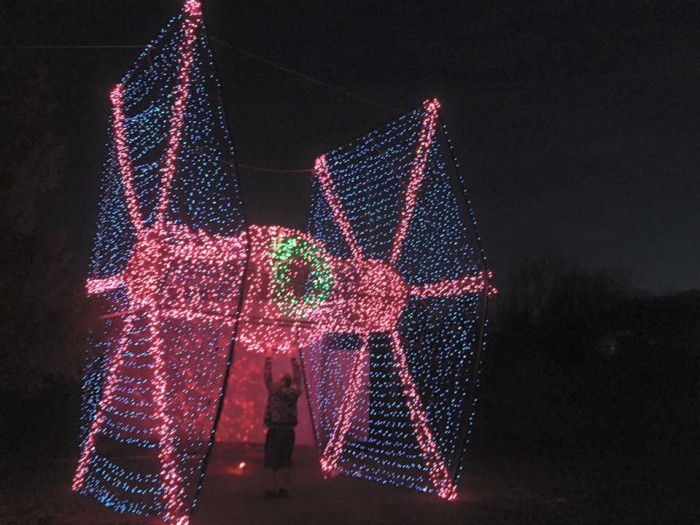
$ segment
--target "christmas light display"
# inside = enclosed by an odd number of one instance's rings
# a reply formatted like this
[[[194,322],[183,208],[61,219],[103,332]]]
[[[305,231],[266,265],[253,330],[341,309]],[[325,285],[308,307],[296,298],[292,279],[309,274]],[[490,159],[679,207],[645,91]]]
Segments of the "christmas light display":
[[[84,427],[80,457],[72,489],[87,494],[118,511],[159,515],[168,523],[187,524],[201,485],[206,458],[213,442],[216,418],[231,357],[231,343],[237,319],[248,246],[237,180],[229,164],[220,161],[232,157],[233,151],[217,95],[219,90],[203,31],[201,5],[195,0],[186,0],[183,14],[171,21],[112,92],[112,118],[110,152],[104,174],[97,236],[87,289],[101,311],[102,326],[94,331],[85,372],[83,410]],[[137,461],[127,459],[135,454],[141,458]]]
[[[278,226],[259,226],[253,225],[249,227],[250,247],[250,258],[245,286],[241,328],[238,335],[238,342],[248,351],[262,353],[269,347],[286,354],[300,347],[306,346],[319,336],[310,316],[313,311],[329,300],[334,276],[332,262],[325,252],[321,244],[306,233]]]
[[[473,401],[483,335],[484,300],[494,292],[474,235],[471,212],[456,175],[447,168],[438,120],[438,102],[433,100],[386,126],[316,159],[311,233],[327,250],[334,267],[334,284],[330,299],[310,314],[318,335],[304,354],[308,369],[306,377],[321,455],[321,466],[325,473],[339,472],[435,493],[449,500],[456,498],[461,454],[473,415]]]
[[[256,357],[271,347],[283,355],[300,350],[323,472],[339,472],[455,498],[462,451],[471,431],[487,297],[494,292],[475,231],[473,214],[450,152],[445,130],[439,125],[438,102],[433,99],[384,127],[317,158],[314,169],[314,201],[308,233],[279,226],[258,226],[245,224],[230,141],[198,0],[186,0],[183,14],[173,19],[113,90],[109,150],[102,183],[98,230],[86,289],[99,313],[99,326],[92,331],[85,369],[81,450],[72,488],[122,512],[161,516],[166,523],[186,524],[197,502],[225,397],[239,418],[235,435],[244,440],[263,417],[258,405],[239,393],[261,375]],[[243,352],[230,375],[234,347]],[[226,396],[228,377],[235,378]]]
[[[276,243],[271,254],[274,270],[274,299],[282,309],[296,315],[300,315],[307,309],[311,311],[317,306],[327,300],[332,286],[333,276],[330,263],[323,257],[322,249],[315,244],[300,237],[289,237]],[[305,265],[309,265],[309,271],[305,271]]]

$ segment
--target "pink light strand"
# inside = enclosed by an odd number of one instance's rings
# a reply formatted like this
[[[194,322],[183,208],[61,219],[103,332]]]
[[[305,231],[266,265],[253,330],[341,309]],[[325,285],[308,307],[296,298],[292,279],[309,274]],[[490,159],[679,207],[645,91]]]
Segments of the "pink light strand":
[[[360,248],[357,244],[349,222],[344,212],[340,201],[336,194],[331,175],[326,163],[325,154],[316,159],[314,169],[314,171],[318,179],[325,197],[332,211],[334,217],[340,228],[341,232],[349,247],[354,258],[362,258],[362,253]]]
[[[412,286],[410,290],[410,296],[421,298],[440,297],[446,297],[480,293],[486,288],[488,295],[495,295],[497,291],[490,283],[492,276],[491,272],[486,273],[482,272],[476,275],[453,280],[447,280],[420,286]]]
[[[117,158],[120,169],[120,173],[127,203],[127,208],[132,224],[138,233],[143,227],[143,222],[133,185],[134,178],[132,165],[129,158],[129,152],[127,144],[126,131],[124,124],[123,103],[123,98],[124,86],[118,83],[113,89],[110,96],[113,107],[113,127],[116,146]]]
[[[86,291],[88,295],[94,295],[104,293],[119,288],[125,284],[123,273],[119,273],[119,274],[105,278],[92,278],[87,280],[86,287]]]
[[[202,19],[201,6],[199,0],[187,0],[184,7],[185,17],[183,24],[184,38],[178,49],[178,78],[179,82],[174,94],[174,101],[170,121],[170,129],[165,162],[163,169],[163,178],[160,189],[157,211],[157,224],[162,225],[167,207],[169,192],[176,169],[177,155],[179,150],[184,122],[184,113],[189,93],[190,71],[193,60],[193,49],[195,38],[195,32]]]
[[[106,408],[111,405],[114,395],[114,389],[118,375],[123,363],[123,357],[124,351],[128,342],[128,336],[133,325],[133,315],[129,315],[126,319],[115,355],[111,358],[105,380],[105,386],[100,398],[95,416],[93,420],[87,436],[81,450],[81,454],[72,485],[72,490],[77,492],[83,488],[86,475],[91,461],[96,451],[96,436],[104,423]]]
[[[235,319],[231,317],[222,315],[196,312],[188,310],[176,309],[167,309],[162,312],[163,317],[192,321],[199,321],[211,323],[219,323],[223,326],[233,326],[235,323]]]
[[[391,251],[390,263],[395,264],[401,252],[402,245],[415,209],[418,192],[423,182],[430,148],[435,133],[438,110],[440,106],[438,99],[433,99],[423,103],[426,110],[419,136],[418,144],[411,170],[403,206],[400,213],[400,221]]]
[[[165,523],[173,520],[177,523],[187,523],[184,513],[184,491],[182,487],[182,481],[173,457],[175,453],[173,442],[173,421],[168,411],[166,396],[167,390],[167,384],[165,363],[163,357],[163,344],[159,329],[160,321],[157,314],[148,314],[148,321],[149,338],[151,342],[150,350],[154,359],[154,371],[156,414],[161,422],[159,428],[159,460],[161,464],[161,478],[164,488],[165,513],[163,517]]]
[[[320,462],[323,471],[329,473],[337,469],[337,463],[343,451],[346,435],[350,428],[352,421],[352,416],[356,408],[359,389],[359,378],[361,366],[367,350],[367,336],[362,336],[359,350],[355,356],[351,373],[351,380],[350,385],[341,405],[339,416],[335,423],[333,433],[324,451]]]
[[[201,6],[199,0],[187,0],[184,7],[185,17],[183,23],[183,39],[178,50],[178,77],[179,83],[174,95],[174,101],[171,115],[168,145],[159,196],[156,218],[156,230],[162,230],[164,222],[170,189],[176,168],[177,155],[179,151],[184,123],[184,113],[189,92],[190,72],[193,60],[193,47],[195,39],[195,32],[202,19]],[[163,357],[162,339],[158,330],[154,328],[154,324],[159,324],[159,319],[156,313],[149,321],[149,331],[152,342],[151,348],[155,361],[154,373],[156,385],[156,401],[158,414],[161,419],[159,445],[159,458],[161,465],[161,476],[164,486],[165,511],[164,520],[184,524],[189,521],[184,512],[184,492],[181,478],[173,458],[174,453],[172,420],[167,411],[166,393],[167,387]]]
[[[427,415],[421,401],[411,374],[399,334],[395,331],[391,332],[392,353],[397,371],[401,381],[404,394],[406,398],[410,416],[418,443],[422,451],[430,472],[431,479],[439,496],[452,501],[457,498],[457,488],[453,482],[441,457],[429,426]]]

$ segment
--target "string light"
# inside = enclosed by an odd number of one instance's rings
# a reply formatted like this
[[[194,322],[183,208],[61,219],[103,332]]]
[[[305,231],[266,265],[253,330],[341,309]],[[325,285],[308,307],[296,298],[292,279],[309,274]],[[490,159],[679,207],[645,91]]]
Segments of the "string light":
[[[229,160],[234,154],[218,96],[218,83],[205,37],[199,1],[186,0],[183,14],[173,19],[111,93],[112,111],[109,151],[103,178],[98,229],[86,290],[101,310],[102,327],[91,335],[84,377],[81,452],[72,487],[121,512],[160,516],[165,522],[185,525],[196,504],[223,401],[234,341],[252,357],[272,346],[284,354],[301,347],[308,366],[307,383],[324,473],[339,472],[434,493],[449,500],[456,498],[460,454],[473,419],[472,400],[465,402],[477,369],[484,300],[495,291],[468,234],[469,216],[455,191],[441,152],[437,99],[387,125],[318,158],[314,168],[314,201],[309,234],[280,226],[248,226],[244,220],[237,179]],[[260,411],[250,401],[235,395],[229,399],[243,416],[236,424],[242,437],[247,436]],[[236,390],[260,372],[244,354]],[[134,446],[149,457],[135,465],[125,459]]]
[[[274,270],[273,294],[275,302],[285,311],[297,316],[302,315],[306,309],[312,310],[327,300],[332,286],[333,280],[331,266],[322,254],[322,250],[316,243],[305,240],[299,237],[287,237],[276,242],[272,249],[271,257]],[[303,266],[308,265],[308,272]]]
[[[320,334],[305,352],[305,362],[309,364],[307,379],[321,453],[321,468],[327,474],[338,472],[434,493],[451,501],[456,498],[463,430],[474,415],[465,412],[468,382],[477,363],[474,357],[480,325],[484,321],[479,306],[495,290],[490,284],[491,274],[482,269],[469,237],[469,218],[456,194],[441,152],[437,129],[439,101],[429,100],[420,108],[379,129],[318,158],[315,164],[314,201],[310,231],[329,253],[335,273],[330,299],[312,312],[310,317]]]
[[[236,176],[219,158],[234,155],[216,94],[218,87],[204,36],[201,7],[197,0],[186,0],[182,16],[176,17],[151,45],[160,52],[143,56],[112,92],[112,121],[110,154],[105,167],[97,235],[87,292],[97,299],[103,311],[104,332],[94,336],[86,367],[82,448],[72,487],[119,511],[160,515],[166,523],[186,524],[202,480],[204,463],[213,439],[216,415],[229,362],[229,349],[237,318],[244,266],[248,249]],[[124,459],[131,446],[155,453],[136,465]]]

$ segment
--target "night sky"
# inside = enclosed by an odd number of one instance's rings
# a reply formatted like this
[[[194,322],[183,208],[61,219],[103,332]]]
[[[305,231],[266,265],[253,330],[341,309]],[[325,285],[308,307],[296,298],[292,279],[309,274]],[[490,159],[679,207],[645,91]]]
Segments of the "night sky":
[[[315,156],[395,117],[429,97],[438,97],[468,183],[485,247],[498,281],[524,257],[556,257],[590,268],[611,268],[629,277],[636,288],[661,294],[699,287],[700,203],[700,94],[700,9],[697,2],[527,0],[334,2],[305,2],[204,0],[205,16],[240,165],[277,169],[311,169]],[[25,63],[47,68],[59,107],[46,121],[67,141],[67,179],[50,211],[68,223],[76,253],[76,273],[85,276],[95,228],[99,181],[106,152],[109,91],[137,57],[139,49],[19,49]],[[26,1],[15,40],[19,45],[145,45],[181,6],[176,0]],[[310,174],[265,172],[242,167],[241,178],[249,221],[304,228],[309,207]],[[221,42],[373,101],[375,105],[283,72]]]

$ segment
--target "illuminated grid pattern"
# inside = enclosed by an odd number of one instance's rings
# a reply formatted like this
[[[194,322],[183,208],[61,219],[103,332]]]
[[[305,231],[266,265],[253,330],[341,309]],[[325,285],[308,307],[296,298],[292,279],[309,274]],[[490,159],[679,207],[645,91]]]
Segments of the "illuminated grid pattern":
[[[317,159],[314,182],[314,201],[309,232],[322,243],[334,262],[334,289],[330,300],[311,315],[323,336],[304,353],[316,435],[321,454],[321,466],[325,473],[338,472],[434,493],[449,500],[456,498],[462,451],[470,433],[483,332],[486,296],[494,292],[479,249],[471,213],[460,179],[445,159],[446,141],[439,121],[437,100],[431,100],[397,120]]]
[[[187,0],[182,14],[171,21],[111,93],[112,117],[108,159],[104,169],[98,227],[87,290],[101,313],[101,326],[93,330],[84,379],[82,449],[72,488],[122,512],[159,515],[168,523],[187,524],[201,485],[206,458],[214,439],[214,429],[229,364],[248,244],[237,182],[231,164],[233,150],[218,97],[219,90],[204,33],[201,8],[197,0]]]
[[[461,451],[470,433],[486,297],[494,291],[471,233],[473,218],[455,174],[451,175],[443,158],[437,101],[430,101],[386,127],[319,158],[315,167],[315,202],[311,224],[313,236],[279,227],[245,227],[232,160],[234,154],[217,95],[219,90],[205,39],[199,2],[186,0],[184,14],[172,21],[113,91],[110,154],[105,167],[97,237],[87,290],[102,311],[87,359],[84,386],[82,447],[72,488],[119,511],[161,516],[168,523],[186,523],[195,505],[213,439],[239,314],[244,267],[249,266],[239,339],[248,350],[261,352],[272,341],[284,351],[308,344],[309,386],[323,470],[344,472],[455,498]]]

